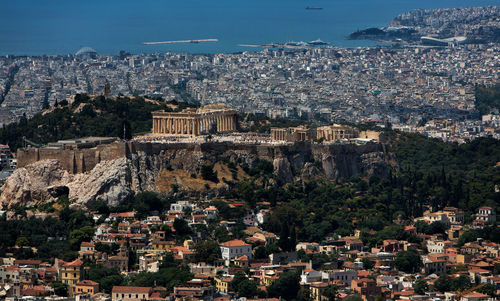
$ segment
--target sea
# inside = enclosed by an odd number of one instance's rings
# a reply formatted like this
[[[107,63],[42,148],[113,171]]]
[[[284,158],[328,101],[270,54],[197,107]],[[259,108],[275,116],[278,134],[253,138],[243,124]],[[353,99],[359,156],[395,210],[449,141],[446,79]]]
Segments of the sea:
[[[36,0],[0,0],[0,55],[61,55],[74,53],[84,46],[92,47],[100,54],[117,54],[121,50],[133,53],[185,52],[196,53],[226,53],[261,50],[262,49],[237,46],[241,44],[262,44],[276,42],[323,40],[329,42],[334,46],[353,47],[374,45],[369,41],[348,41],[343,38],[354,31],[365,28],[385,26],[397,15],[415,9],[427,9],[475,6],[500,5],[500,0],[226,0]],[[195,39],[218,39],[218,42],[146,45],[142,42],[189,40]],[[305,10],[307,6],[322,7],[322,10]]]

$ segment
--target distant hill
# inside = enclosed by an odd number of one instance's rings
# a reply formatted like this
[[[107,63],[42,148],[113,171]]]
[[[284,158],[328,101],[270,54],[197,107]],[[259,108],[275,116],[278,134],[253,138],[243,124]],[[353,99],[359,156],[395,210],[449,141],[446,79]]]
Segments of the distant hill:
[[[146,132],[151,130],[152,120],[152,111],[163,109],[167,111],[180,110],[189,105],[185,103],[166,103],[159,101],[147,100],[141,97],[125,97],[107,98],[103,96],[91,97],[87,95],[76,94],[73,102],[69,103],[65,100],[51,108],[41,112],[29,119],[22,117],[19,122],[6,125],[0,129],[0,143],[9,145],[13,151],[23,146],[23,136],[36,143],[43,144],[63,139],[69,139],[92,136],[122,137],[124,126],[128,129],[128,134]]]
[[[388,30],[377,28],[366,28],[368,29],[360,30],[356,31],[347,36],[346,39],[351,40],[385,40],[402,39],[408,41],[414,41],[419,39],[421,35],[415,30],[408,28],[401,28],[392,30]]]

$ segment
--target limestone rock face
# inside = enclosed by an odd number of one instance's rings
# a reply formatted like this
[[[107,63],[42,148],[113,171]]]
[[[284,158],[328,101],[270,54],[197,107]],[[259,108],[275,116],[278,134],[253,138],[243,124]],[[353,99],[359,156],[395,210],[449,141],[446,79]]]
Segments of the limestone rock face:
[[[8,178],[0,196],[0,206],[5,209],[20,205],[29,207],[56,199],[61,195],[68,194],[72,207],[81,208],[88,207],[101,200],[111,206],[116,206],[130,198],[136,193],[144,191],[157,191],[163,193],[174,193],[172,186],[178,186],[183,190],[178,192],[201,196],[223,194],[229,187],[224,179],[235,182],[249,176],[243,171],[244,167],[253,168],[259,160],[267,160],[273,163],[274,173],[282,182],[319,177],[329,179],[361,175],[386,177],[391,169],[398,169],[393,155],[389,153],[379,144],[363,145],[325,145],[306,143],[299,143],[291,145],[239,145],[219,143],[180,145],[132,145],[129,152],[125,155],[97,163],[94,168],[83,173],[72,174],[64,169],[59,160],[47,160],[39,161],[18,169]],[[200,172],[203,165],[215,166],[221,181],[217,184],[201,180]],[[229,170],[228,163],[239,168]]]
[[[120,158],[112,161],[104,161],[98,164],[88,173],[83,173],[75,175],[72,181],[67,184],[69,191],[69,199],[73,207],[81,207],[90,206],[97,201],[102,201],[111,206],[117,206],[123,201],[133,196],[135,191],[132,188],[131,162],[126,158]]]
[[[286,182],[289,182],[293,180],[293,176],[289,161],[285,158],[275,158],[273,162],[274,172],[280,179]]]
[[[54,186],[63,186],[71,180],[71,175],[63,169],[57,160],[43,160],[27,166],[24,168],[19,168],[7,179],[0,197],[0,206],[7,208],[11,208],[17,205],[30,207],[52,199],[51,194],[47,188]]]

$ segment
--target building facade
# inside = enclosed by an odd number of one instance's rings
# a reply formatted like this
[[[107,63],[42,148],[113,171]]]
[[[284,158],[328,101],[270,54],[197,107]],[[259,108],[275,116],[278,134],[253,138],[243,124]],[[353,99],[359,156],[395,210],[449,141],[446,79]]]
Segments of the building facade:
[[[197,109],[193,108],[187,108],[180,112],[173,112],[157,111],[153,112],[153,135],[164,136],[197,136],[203,134],[226,132],[235,131],[237,128],[237,115],[236,111],[225,105],[221,104],[211,104]]]
[[[241,240],[232,240],[221,244],[220,246],[222,257],[222,259],[227,260],[232,260],[237,257],[242,257],[240,256],[246,255],[250,260],[252,257],[252,246],[246,243]]]
[[[271,140],[276,141],[285,141],[290,142],[307,141],[313,139],[314,137],[312,129],[301,126],[298,127],[280,128],[271,128],[270,132],[271,136]]]
[[[334,124],[332,125],[320,127],[316,129],[316,139],[322,139],[329,142],[344,139],[350,139],[359,137],[359,132],[354,128],[344,125]]]
[[[122,286],[114,286],[112,290],[112,301],[139,301],[148,300],[152,292],[153,291],[151,287],[144,287]]]
[[[60,271],[60,275],[62,282],[68,285],[68,291],[70,296],[74,296],[76,284],[83,279],[83,263],[80,259],[76,259],[76,260],[62,264]]]

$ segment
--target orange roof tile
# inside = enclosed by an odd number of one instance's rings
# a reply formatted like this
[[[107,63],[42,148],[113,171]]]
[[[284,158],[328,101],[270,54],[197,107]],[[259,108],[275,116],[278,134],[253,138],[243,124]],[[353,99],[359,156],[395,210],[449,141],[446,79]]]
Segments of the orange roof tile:
[[[115,293],[148,293],[153,289],[150,287],[145,287],[125,286],[113,286],[112,292]]]
[[[81,259],[77,259],[71,262],[68,262],[63,264],[63,267],[75,267],[83,265],[83,261],[79,260]]]
[[[239,240],[235,239],[235,240],[228,241],[224,243],[220,244],[221,246],[226,247],[235,247],[250,246],[250,245],[241,240]]]

